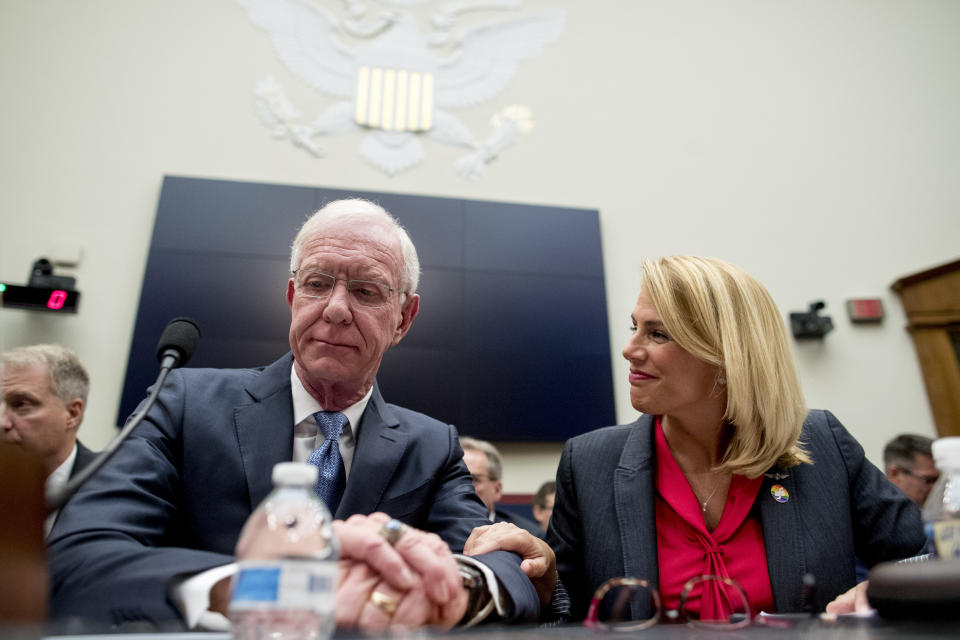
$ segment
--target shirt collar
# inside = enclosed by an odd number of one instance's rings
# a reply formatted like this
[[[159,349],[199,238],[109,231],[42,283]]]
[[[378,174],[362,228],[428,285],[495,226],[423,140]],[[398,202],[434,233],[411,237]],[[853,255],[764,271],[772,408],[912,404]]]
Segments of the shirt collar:
[[[75,442],[69,456],[47,477],[45,486],[47,495],[51,495],[51,491],[59,491],[68,481],[77,456],[78,448]]]
[[[315,398],[307,391],[296,373],[295,368],[291,365],[291,388],[295,426],[308,419],[312,424],[314,412],[325,410]],[[349,423],[348,427],[351,431],[355,442],[358,436],[360,419],[372,395],[373,386],[369,391],[356,403],[340,411],[347,417]]]

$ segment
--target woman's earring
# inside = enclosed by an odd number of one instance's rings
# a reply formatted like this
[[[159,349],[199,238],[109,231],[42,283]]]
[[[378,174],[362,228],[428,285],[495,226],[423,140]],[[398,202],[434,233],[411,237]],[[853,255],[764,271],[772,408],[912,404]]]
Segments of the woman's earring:
[[[726,378],[721,374],[717,376],[716,382],[721,385],[725,385],[727,382]]]

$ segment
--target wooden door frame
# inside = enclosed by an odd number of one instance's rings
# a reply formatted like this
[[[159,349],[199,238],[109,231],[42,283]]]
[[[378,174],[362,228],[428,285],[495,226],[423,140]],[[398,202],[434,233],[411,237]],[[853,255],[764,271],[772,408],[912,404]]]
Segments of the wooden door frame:
[[[898,279],[890,286],[900,297],[908,319],[907,329],[914,342],[936,426],[940,437],[960,435],[960,365],[950,334],[960,330],[960,259],[934,268]]]

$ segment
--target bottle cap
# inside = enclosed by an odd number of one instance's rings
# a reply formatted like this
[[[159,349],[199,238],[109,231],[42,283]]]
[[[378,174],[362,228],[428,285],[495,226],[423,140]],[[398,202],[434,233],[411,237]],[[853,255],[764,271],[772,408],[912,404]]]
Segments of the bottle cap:
[[[318,469],[314,466],[306,463],[292,462],[282,462],[275,465],[272,472],[272,480],[275,485],[293,485],[310,487],[316,482],[318,474]]]
[[[931,444],[932,454],[936,467],[942,471],[947,469],[956,470],[960,470],[960,436],[953,436],[937,439]]]

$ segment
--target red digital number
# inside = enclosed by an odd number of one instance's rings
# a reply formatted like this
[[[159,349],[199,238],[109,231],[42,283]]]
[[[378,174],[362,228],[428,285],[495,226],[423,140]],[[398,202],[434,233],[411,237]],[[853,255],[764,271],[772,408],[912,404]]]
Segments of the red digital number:
[[[46,305],[49,309],[58,310],[62,308],[67,297],[66,291],[60,290],[53,290],[51,293]]]

